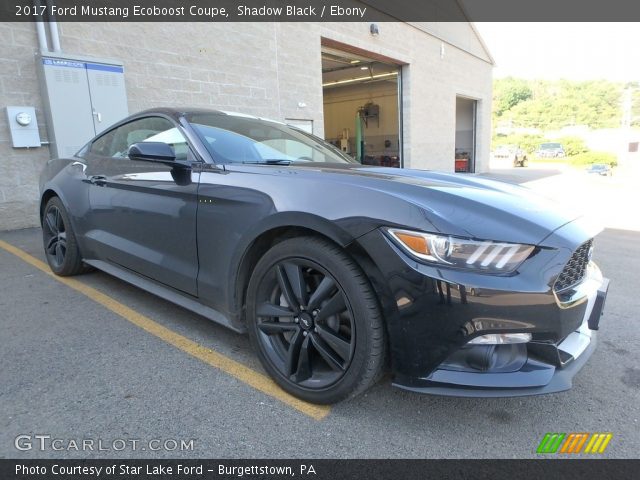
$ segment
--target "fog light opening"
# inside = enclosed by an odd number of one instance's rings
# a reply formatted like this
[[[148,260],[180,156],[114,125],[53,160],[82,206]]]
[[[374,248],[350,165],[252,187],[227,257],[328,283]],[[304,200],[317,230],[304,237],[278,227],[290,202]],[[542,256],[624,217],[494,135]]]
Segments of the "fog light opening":
[[[483,346],[478,346],[468,349],[466,355],[466,362],[471,368],[482,371],[488,371],[494,368],[496,363],[496,345],[481,345]]]
[[[526,343],[498,345],[494,344],[466,345],[454,353],[444,362],[440,366],[441,369],[465,372],[484,373],[499,373],[514,372],[520,370],[527,361],[528,357]]]
[[[531,333],[511,333],[509,334],[488,334],[477,337],[468,342],[468,345],[495,345],[516,344],[527,343],[531,341],[532,337]]]

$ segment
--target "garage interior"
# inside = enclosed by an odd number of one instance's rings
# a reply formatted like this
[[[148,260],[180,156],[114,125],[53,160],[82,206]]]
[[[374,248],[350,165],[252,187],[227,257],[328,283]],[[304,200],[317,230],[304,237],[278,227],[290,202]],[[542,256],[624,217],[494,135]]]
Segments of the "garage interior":
[[[358,54],[322,46],[322,66],[324,125],[325,139],[363,164],[401,168],[402,164],[401,146],[400,79],[401,72],[399,65],[384,62]]]
[[[456,120],[455,143],[455,172],[475,172],[476,119],[477,101],[466,97],[456,96]]]

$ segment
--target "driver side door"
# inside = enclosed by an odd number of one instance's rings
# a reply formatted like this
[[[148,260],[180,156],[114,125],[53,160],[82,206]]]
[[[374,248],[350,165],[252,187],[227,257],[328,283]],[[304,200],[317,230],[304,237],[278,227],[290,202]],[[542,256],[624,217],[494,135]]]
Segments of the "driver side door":
[[[152,162],[130,160],[126,154],[133,143],[148,141],[168,143],[173,149],[177,160],[191,160],[195,158],[179,126],[169,119],[161,116],[150,116],[137,119],[115,128],[94,141],[85,156],[87,167],[85,172],[89,186],[89,204],[87,241],[98,260],[102,260],[126,269],[193,296],[197,296],[198,257],[196,243],[197,190],[200,176],[198,170]]]

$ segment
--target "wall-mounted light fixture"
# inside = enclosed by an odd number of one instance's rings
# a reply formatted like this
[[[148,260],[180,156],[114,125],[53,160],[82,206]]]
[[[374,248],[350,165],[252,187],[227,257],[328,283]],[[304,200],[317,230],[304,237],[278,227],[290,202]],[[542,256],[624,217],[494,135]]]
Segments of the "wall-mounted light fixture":
[[[378,24],[371,24],[370,27],[370,32],[372,36],[378,36],[379,34],[379,29],[377,25]]]

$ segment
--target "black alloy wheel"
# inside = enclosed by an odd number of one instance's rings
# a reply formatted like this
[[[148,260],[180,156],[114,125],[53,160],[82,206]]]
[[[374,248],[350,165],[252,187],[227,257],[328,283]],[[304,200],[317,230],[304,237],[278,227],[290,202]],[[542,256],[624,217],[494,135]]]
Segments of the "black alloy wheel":
[[[44,217],[43,227],[45,238],[45,249],[47,256],[54,267],[61,268],[64,263],[67,247],[67,239],[66,228],[64,224],[60,210],[57,206],[52,205],[47,211]]]
[[[352,314],[342,289],[331,276],[318,265],[303,259],[292,259],[276,263],[268,273],[259,303],[256,308],[256,315],[259,319],[257,326],[260,333],[260,339],[269,356],[282,374],[299,385],[315,389],[336,383],[345,373],[353,355],[356,336]]]
[[[45,207],[42,219],[43,243],[47,261],[50,267],[55,274],[62,276],[68,276],[78,274],[86,269],[82,261],[75,236],[66,210],[58,197],[52,197],[47,203]]]
[[[330,403],[358,393],[377,379],[381,370],[384,351],[384,342],[381,318],[375,297],[364,275],[357,267],[338,247],[320,239],[308,238],[287,240],[275,246],[258,262],[248,290],[247,310],[250,321],[249,329],[263,365],[286,390],[307,400],[319,403]]]

